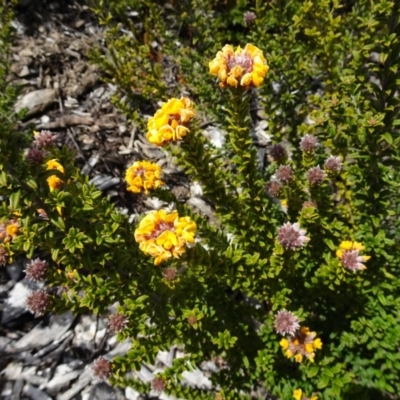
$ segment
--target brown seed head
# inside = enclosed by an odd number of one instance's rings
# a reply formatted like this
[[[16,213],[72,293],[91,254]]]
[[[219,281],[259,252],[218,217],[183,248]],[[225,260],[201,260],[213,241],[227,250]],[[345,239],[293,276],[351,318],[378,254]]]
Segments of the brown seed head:
[[[25,268],[26,277],[31,280],[34,281],[42,281],[45,277],[47,269],[47,265],[46,261],[41,260],[38,258],[34,260],[33,260],[28,264],[26,270]]]
[[[290,183],[293,179],[293,172],[290,166],[288,165],[281,165],[276,172],[276,178],[283,183],[286,184]]]
[[[166,385],[165,381],[162,377],[158,376],[154,377],[151,383],[151,386],[153,390],[157,392],[161,392],[164,390]]]
[[[93,375],[97,378],[103,380],[104,380],[108,379],[111,374],[111,362],[107,360],[103,357],[98,357],[95,361],[92,366]]]
[[[306,176],[309,182],[310,186],[315,186],[320,185],[323,181],[325,177],[325,174],[323,170],[318,166],[316,167],[310,168],[307,173]]]
[[[255,22],[256,18],[256,14],[254,12],[248,11],[246,12],[245,12],[243,17],[244,19],[245,24],[248,26],[252,25]]]
[[[269,183],[268,188],[268,193],[273,196],[276,197],[278,197],[281,192],[282,188],[282,186],[279,182],[275,181],[273,181]]]
[[[0,266],[5,266],[7,262],[7,258],[8,254],[4,247],[2,246],[0,246]]]
[[[53,144],[56,138],[56,136],[51,132],[47,130],[43,130],[35,133],[35,138],[32,144],[39,149],[41,149],[49,147]]]
[[[311,239],[306,236],[306,231],[300,228],[300,226],[298,222],[291,224],[289,221],[282,226],[278,230],[278,241],[283,247],[287,249],[294,250],[299,247],[303,247],[305,243],[306,243]]]
[[[29,149],[27,154],[26,157],[27,162],[31,164],[42,164],[44,161],[44,155],[43,151],[37,148],[32,148],[30,149]]]
[[[168,281],[172,281],[176,279],[177,275],[177,269],[172,267],[167,267],[163,272],[163,277]]]
[[[303,152],[312,153],[315,151],[318,146],[318,141],[316,137],[312,135],[308,134],[303,137],[302,138],[300,142],[300,147]]]
[[[342,167],[342,163],[339,157],[334,156],[331,156],[325,161],[324,166],[324,167],[328,174],[336,174],[340,171]]]
[[[36,315],[42,315],[47,311],[49,304],[49,294],[42,290],[38,291],[34,291],[29,294],[26,302],[27,310]]]
[[[114,314],[109,317],[108,327],[111,331],[115,333],[123,330],[126,326],[128,322],[128,320],[125,315],[118,314]]]
[[[275,322],[274,324],[276,332],[283,335],[288,334],[292,336],[295,334],[300,327],[299,320],[297,316],[290,312],[285,310],[281,310],[276,314],[275,318]]]
[[[284,147],[281,143],[277,143],[279,144],[274,144],[270,146],[269,146],[268,150],[269,154],[273,159],[276,162],[281,163],[285,161],[287,157],[287,153],[285,148]]]

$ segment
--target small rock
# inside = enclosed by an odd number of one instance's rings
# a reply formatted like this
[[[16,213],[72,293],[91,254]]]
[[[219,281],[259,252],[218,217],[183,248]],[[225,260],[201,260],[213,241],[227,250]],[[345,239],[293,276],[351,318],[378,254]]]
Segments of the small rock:
[[[27,298],[31,291],[40,289],[43,286],[39,286],[36,282],[33,282],[26,279],[16,283],[10,293],[7,299],[5,302],[1,320],[1,324],[6,324],[22,315],[27,312],[26,303]]]
[[[44,115],[40,118],[41,124],[48,124],[50,121],[50,117],[48,115]]]
[[[127,400],[138,400],[140,393],[129,387],[128,386],[125,390],[125,396]]]
[[[94,184],[98,189],[103,191],[104,190],[108,189],[111,187],[120,183],[120,178],[107,175],[97,175],[89,181],[90,184]]]
[[[23,388],[23,393],[28,396],[31,400],[51,400],[51,397],[47,396],[47,394],[43,392],[43,391],[28,383]]]
[[[50,343],[58,340],[69,328],[74,318],[71,312],[67,312],[61,315],[54,316],[53,322],[49,326],[42,328],[41,326],[37,326],[29,332],[22,337],[19,341],[13,344],[12,350],[24,350],[43,347]]]
[[[97,384],[92,387],[89,393],[82,394],[82,400],[89,400],[93,399],[100,400],[119,400],[120,396],[118,396],[118,394],[117,390],[111,387],[107,384],[104,382],[102,382]]]
[[[22,278],[23,274],[24,264],[24,260],[20,258],[19,259],[10,264],[7,265],[7,272],[11,279],[15,281],[19,281]]]
[[[41,389],[45,389],[50,394],[55,394],[59,393],[62,388],[69,386],[70,382],[75,379],[81,374],[83,370],[71,370],[68,365],[62,364],[57,367],[55,375],[49,382],[41,387]]]
[[[20,72],[19,72],[18,76],[22,78],[28,76],[30,74],[30,70],[29,70],[28,66],[24,65]]]
[[[87,367],[80,376],[77,382],[74,383],[70,389],[65,392],[60,394],[55,397],[56,400],[70,400],[77,397],[74,397],[83,390],[93,379],[93,375],[90,367]]]
[[[54,103],[57,99],[57,91],[54,89],[47,88],[49,89],[42,89],[31,92],[25,95],[16,102],[15,107],[15,111],[18,112],[26,108],[28,108],[27,115],[30,116],[45,110],[49,106]]]
[[[74,330],[75,336],[73,340],[73,345],[80,348],[84,348],[89,350],[93,350],[95,344],[99,345],[103,338],[106,332],[105,324],[100,319],[98,325],[94,316],[84,315],[80,317],[80,322],[76,326]]]
[[[217,148],[221,148],[224,145],[225,141],[226,132],[224,132],[220,130],[215,127],[210,127],[202,132],[205,137]]]
[[[14,385],[12,395],[10,398],[10,400],[20,400],[20,394],[22,390],[23,386],[23,380],[21,379],[17,379],[19,380],[16,380]]]
[[[11,396],[13,389],[13,382],[9,381],[7,381],[2,389],[1,393],[0,394],[2,399],[9,399],[10,395]]]
[[[198,369],[193,370],[195,371],[185,371],[182,373],[182,377],[184,381],[192,387],[194,387],[204,389],[209,389],[209,391],[212,387],[212,383],[203,373],[203,372]]]
[[[23,370],[23,365],[20,363],[12,362],[7,365],[3,372],[5,376],[8,380],[16,380],[21,377],[21,374]]]
[[[33,366],[34,367],[25,368],[21,376],[27,383],[28,381],[28,385],[31,384],[37,386],[43,385],[48,381],[47,377],[41,376],[38,372],[37,367]],[[25,386],[24,389],[25,391]]]

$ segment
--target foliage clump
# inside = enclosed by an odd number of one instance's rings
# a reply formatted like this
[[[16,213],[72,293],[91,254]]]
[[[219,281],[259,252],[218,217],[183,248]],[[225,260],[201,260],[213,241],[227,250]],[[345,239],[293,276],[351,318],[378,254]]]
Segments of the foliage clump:
[[[47,310],[101,313],[117,301],[118,313],[110,317],[109,327],[121,339],[132,338],[132,347],[125,356],[96,362],[95,371],[113,384],[134,387],[141,391],[160,390],[186,399],[245,399],[252,388],[262,385],[281,399],[365,399],[399,394],[400,352],[399,203],[399,115],[400,5],[388,0],[342,2],[338,0],[253,2],[247,1],[193,0],[181,1],[122,0],[93,3],[93,9],[106,27],[106,51],[95,50],[91,56],[104,72],[104,78],[119,87],[115,101],[130,119],[141,125],[148,140],[168,151],[192,179],[199,182],[219,221],[216,225],[177,201],[154,166],[150,168],[146,160],[127,170],[128,190],[149,192],[172,206],[168,210],[152,211],[133,225],[77,171],[71,150],[55,147],[50,133],[19,132],[15,127],[18,119],[11,110],[16,94],[7,83],[7,41],[10,23],[9,9],[1,7],[2,66],[0,70],[1,102],[0,205],[0,263],[5,264],[21,253],[33,258],[39,249],[46,259],[31,262],[26,273],[35,279],[46,279],[48,289],[31,295],[29,308],[39,315]],[[147,385],[132,378],[129,372],[140,369],[142,362],[153,363],[158,352],[175,345],[184,346],[185,354]],[[219,370],[211,377],[216,392],[181,386],[180,375],[207,360],[222,359]],[[272,138],[268,161],[260,164],[252,133],[261,110]],[[221,147],[214,146],[203,135],[197,118],[201,117],[227,131],[227,142]],[[140,113],[146,104],[154,115],[146,124]],[[63,288],[61,296],[55,294],[56,287]]]

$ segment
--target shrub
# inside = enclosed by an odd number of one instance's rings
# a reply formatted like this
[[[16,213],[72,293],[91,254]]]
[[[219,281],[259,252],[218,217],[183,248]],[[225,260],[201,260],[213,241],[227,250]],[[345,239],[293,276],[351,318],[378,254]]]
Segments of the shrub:
[[[184,346],[185,354],[158,376],[152,386],[186,399],[246,399],[251,388],[262,385],[282,399],[318,398],[323,399],[372,398],[399,393],[399,233],[398,227],[399,145],[399,44],[400,11],[397,1],[352,1],[233,2],[213,1],[161,2],[126,0],[94,3],[93,8],[106,28],[107,52],[94,51],[93,59],[120,91],[115,101],[128,116],[146,128],[139,107],[153,107],[154,116],[148,122],[148,139],[166,148],[191,179],[201,183],[204,194],[219,220],[216,225],[178,201],[162,183],[157,169],[144,163],[129,170],[128,182],[133,193],[142,187],[173,206],[173,210],[152,211],[134,226],[76,170],[71,151],[50,146],[45,152],[34,143],[29,146],[44,157],[24,157],[16,143],[24,136],[7,122],[12,96],[3,95],[0,187],[4,201],[0,210],[3,260],[24,252],[31,258],[38,248],[48,256],[47,280],[49,287],[64,287],[64,294],[46,299],[49,308],[102,313],[112,303],[119,302],[118,312],[109,323],[120,339],[132,338],[132,347],[125,356],[99,362],[97,368],[111,383],[147,391],[151,387],[132,378],[130,371],[140,369],[142,361],[153,363],[157,353],[175,344]],[[182,387],[179,378],[181,373],[217,356],[223,365],[212,377],[216,392]],[[255,117],[254,108],[264,111],[274,143],[267,166],[260,165],[251,134]],[[203,136],[197,119],[200,115],[227,131],[227,143],[218,149]],[[251,23],[241,20],[247,10],[257,16]],[[237,43],[255,43],[235,52]],[[156,105],[160,99],[165,101],[160,110]],[[175,71],[169,82],[165,73]],[[7,89],[4,73],[0,80]]]

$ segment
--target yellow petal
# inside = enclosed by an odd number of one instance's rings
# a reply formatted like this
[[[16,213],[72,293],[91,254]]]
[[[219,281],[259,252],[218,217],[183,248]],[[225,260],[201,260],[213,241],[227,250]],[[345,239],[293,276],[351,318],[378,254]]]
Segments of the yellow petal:
[[[263,83],[264,79],[263,77],[255,73],[253,73],[252,76],[252,81],[254,86],[257,87],[258,87]]]
[[[230,76],[231,76],[237,79],[238,78],[241,76],[244,71],[244,68],[238,65],[237,65],[233,67],[230,72]]]
[[[221,68],[218,72],[218,78],[223,82],[225,82],[227,80],[228,74],[227,76],[227,71],[226,66],[225,68]]]
[[[249,86],[252,82],[252,74],[250,73],[245,73],[241,79],[240,84],[242,86]]]
[[[279,343],[281,347],[285,350],[289,347],[289,341],[287,339],[283,338]]]
[[[222,49],[223,56],[224,55],[233,55],[234,53],[233,47],[230,45],[225,45]]]
[[[163,246],[165,249],[170,250],[173,246],[177,246],[178,245],[178,241],[176,235],[172,232],[168,230],[162,233],[156,240],[157,245]]]
[[[244,51],[251,55],[252,56],[257,53],[262,51],[260,49],[253,45],[248,43],[244,48]]]
[[[357,250],[362,251],[366,248],[365,247],[362,243],[357,242],[353,242],[353,249]]]
[[[342,241],[339,247],[343,250],[351,250],[353,247],[353,242],[349,241]]]
[[[235,87],[237,87],[238,83],[238,82],[235,78],[230,76],[229,78],[228,76],[227,83],[229,85]]]
[[[294,357],[296,362],[301,363],[303,359],[303,355],[301,354],[296,354]]]
[[[216,59],[215,59],[210,62],[209,63],[209,70],[210,74],[215,75],[217,75],[220,69],[226,67],[222,64],[221,64],[220,60]]]
[[[56,169],[63,173],[64,173],[64,169],[62,165],[55,159],[52,159],[46,162],[47,167],[48,171],[50,169]]]
[[[296,400],[301,400],[302,398],[302,391],[301,389],[297,389],[295,390],[294,390],[293,394],[293,398]]]
[[[314,347],[313,343],[309,343],[305,344],[305,349],[307,353],[312,353],[314,349]]]
[[[314,348],[319,349],[323,348],[322,347],[322,342],[320,338],[318,338],[314,340],[313,343]]]
[[[189,132],[189,129],[182,125],[178,125],[176,128],[175,132],[176,132],[175,138],[179,140],[180,140],[187,135],[186,134]]]

